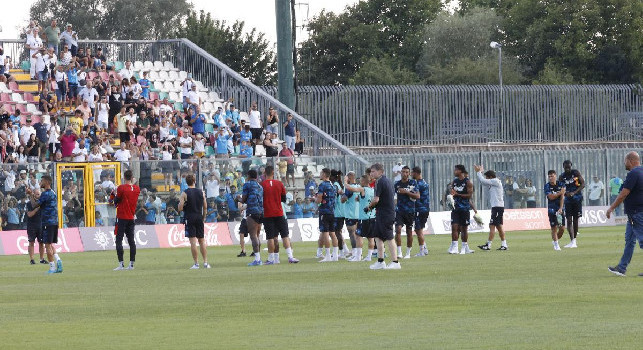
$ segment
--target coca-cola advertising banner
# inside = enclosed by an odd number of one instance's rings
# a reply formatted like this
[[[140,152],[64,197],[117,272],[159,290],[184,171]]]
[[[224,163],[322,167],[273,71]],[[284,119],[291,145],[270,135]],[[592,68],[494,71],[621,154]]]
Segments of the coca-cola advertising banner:
[[[19,230],[15,231],[4,231],[0,232],[4,255],[13,255],[28,254],[28,238],[26,230]],[[63,253],[78,252],[84,251],[83,245],[80,237],[78,228],[66,228],[58,230],[58,243],[54,245],[57,252]]]
[[[161,248],[190,247],[189,237],[185,237],[184,225],[180,224],[169,224],[165,225],[155,225],[156,232],[158,239],[159,245]],[[221,223],[206,223],[204,226],[204,236],[207,246],[213,246],[232,245],[232,241],[227,222]]]
[[[288,222],[289,237],[292,242],[301,242],[302,239],[300,233],[298,224],[296,219],[289,219]],[[228,228],[234,245],[239,244],[239,229],[241,225],[241,221],[236,221],[232,222],[228,222]],[[264,243],[266,242],[266,236],[265,231],[262,224],[261,233],[260,231],[261,242]],[[244,239],[247,244],[251,243],[249,235],[244,238]]]
[[[114,250],[116,245],[115,242],[114,226],[103,227],[79,228],[80,234],[85,251]],[[156,233],[156,229],[154,225],[137,225],[135,228],[134,237],[137,248],[158,248],[160,247],[158,238]],[[126,237],[123,240],[123,247],[128,248],[128,243]]]

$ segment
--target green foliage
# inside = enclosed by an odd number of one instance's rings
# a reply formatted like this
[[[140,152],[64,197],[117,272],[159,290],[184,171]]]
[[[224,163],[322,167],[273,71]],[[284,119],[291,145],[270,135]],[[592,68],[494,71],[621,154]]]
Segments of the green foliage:
[[[241,349],[256,344],[274,349],[356,348],[361,349],[399,348],[404,349],[627,349],[640,342],[640,334],[634,328],[641,323],[641,278],[635,275],[643,271],[643,257],[637,248],[626,278],[612,276],[606,266],[616,263],[622,252],[624,227],[582,228],[581,248],[553,252],[549,231],[507,232],[510,248],[505,252],[493,251],[453,257],[445,252],[450,243],[450,235],[425,235],[430,256],[401,261],[402,270],[370,271],[367,263],[340,262],[321,264],[314,258],[316,243],[293,243],[294,254],[303,261],[295,265],[286,263],[282,248],[280,265],[252,267],[245,266],[253,258],[237,258],[238,246],[209,247],[208,254],[212,269],[187,270],[192,263],[189,248],[161,249],[138,249],[134,271],[111,271],[116,265],[115,251],[61,254],[66,272],[45,277],[46,265],[29,265],[27,256],[3,256],[0,267],[1,323],[0,334],[3,349],[40,349],[53,347],[67,349]],[[472,246],[486,242],[486,233],[469,233],[469,241]],[[388,118],[404,118],[392,110]],[[395,336],[384,336],[394,328]],[[566,234],[561,241],[565,245],[569,240]]]
[[[433,19],[442,6],[439,0],[371,0],[360,2],[347,8],[340,14],[322,12],[310,21],[309,28],[311,35],[309,39],[302,43],[302,48],[298,51],[300,55],[298,73],[302,85],[326,85],[347,84],[363,65],[372,58],[379,59],[390,56],[403,68],[412,72],[421,52],[422,40],[421,33],[425,25]]]
[[[188,39],[255,84],[260,86],[276,84],[276,67],[275,56],[270,44],[265,38],[263,33],[258,32],[254,27],[249,33],[244,33],[245,23],[241,21],[237,21],[230,26],[224,21],[213,19],[210,14],[200,10],[199,14],[191,12],[186,19],[185,24],[177,31],[176,36]]]
[[[550,61],[545,64],[544,69],[540,72],[538,77],[533,82],[534,84],[539,85],[564,85],[575,84],[577,83],[567,69],[557,66]]]
[[[353,78],[349,79],[349,83],[352,85],[407,85],[418,84],[419,82],[417,75],[409,69],[393,65],[390,59],[386,58],[381,59],[371,58],[357,71]]]
[[[52,19],[57,19],[61,28],[67,23],[71,23],[79,34],[79,38],[98,39],[118,39],[123,40],[132,39],[137,40],[146,39],[150,40],[167,39],[185,18],[193,5],[185,0],[151,0],[143,1],[121,0],[77,0],[73,1],[59,0],[38,0],[31,6],[30,13],[31,18],[36,19],[45,25]]]
[[[420,76],[426,83],[440,85],[469,84],[498,84],[498,51],[489,47],[490,41],[498,39],[501,20],[494,10],[474,8],[462,15],[443,12],[430,24],[426,26],[422,55],[417,67]],[[518,84],[524,82],[519,67],[514,57],[503,55],[503,83],[508,84]]]

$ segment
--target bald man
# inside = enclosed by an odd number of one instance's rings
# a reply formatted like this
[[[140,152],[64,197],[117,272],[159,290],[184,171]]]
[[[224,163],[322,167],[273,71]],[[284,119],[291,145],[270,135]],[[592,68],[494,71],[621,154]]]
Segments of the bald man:
[[[640,158],[638,152],[631,152],[626,155],[624,163],[625,169],[629,172],[622,186],[621,192],[606,212],[607,218],[610,218],[615,209],[622,203],[624,203],[625,210],[628,220],[627,220],[625,236],[625,246],[623,254],[619,264],[615,267],[608,267],[609,271],[619,276],[625,276],[627,267],[631,260],[637,240],[639,241],[639,245],[643,250],[643,167],[641,167]],[[639,276],[643,276],[642,272]]]

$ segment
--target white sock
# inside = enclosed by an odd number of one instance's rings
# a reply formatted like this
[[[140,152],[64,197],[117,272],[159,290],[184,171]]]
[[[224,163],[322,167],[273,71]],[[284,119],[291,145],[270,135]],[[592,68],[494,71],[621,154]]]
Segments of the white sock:
[[[398,257],[402,256],[402,248],[403,247],[399,246],[397,248],[397,253]]]
[[[407,247],[406,251],[406,255],[410,255],[412,248],[408,247]]]
[[[361,259],[362,253],[362,248],[355,248],[356,251],[355,252],[353,255],[360,259]]]
[[[355,256],[357,252],[357,249],[359,248],[353,248],[351,251],[351,255]]]
[[[274,253],[269,253],[268,260],[269,261],[274,262]]]
[[[490,247],[492,246],[492,241],[487,241],[487,246]]]
[[[462,242],[462,248],[468,247],[468,242]]]
[[[279,258],[279,253],[274,253],[273,258],[275,262],[279,262],[280,261]]]
[[[54,262],[50,262],[49,265],[50,265],[50,269],[53,269],[51,270],[55,269],[55,263]]]
[[[552,243],[555,247],[558,243],[558,241],[552,241]]]
[[[292,248],[286,248],[286,251],[289,259],[293,258],[293,255]]]
[[[323,248],[317,248],[317,255],[321,255],[323,251]]]
[[[261,261],[261,257],[259,252],[257,252],[254,257],[255,259],[255,261]]]
[[[453,247],[457,247],[458,245],[458,241],[452,241],[451,246]]]
[[[124,262],[123,261],[119,261],[119,265],[120,267],[124,267]]]
[[[339,247],[333,247],[333,255],[334,257],[338,257]]]
[[[348,248],[345,242],[343,245],[343,249],[345,253],[346,252],[348,251]]]
[[[574,238],[574,240],[573,238],[571,242],[575,244],[576,242],[576,238]]]
[[[325,258],[330,259],[331,257],[331,249],[329,248],[325,248],[326,253]]]
[[[58,254],[54,254],[54,258],[56,262],[57,261],[61,260]]]
[[[373,249],[368,249],[368,255],[367,255],[368,257],[372,256],[372,255],[374,251]]]
[[[501,242],[501,246],[503,247],[507,247],[507,243],[506,240],[504,240]]]

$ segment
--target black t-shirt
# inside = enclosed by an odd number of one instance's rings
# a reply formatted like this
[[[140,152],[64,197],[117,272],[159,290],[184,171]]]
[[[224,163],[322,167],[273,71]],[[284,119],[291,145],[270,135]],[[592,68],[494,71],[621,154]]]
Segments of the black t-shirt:
[[[27,226],[27,229],[31,229],[40,228],[41,226],[41,210],[38,210],[34,216],[30,218],[25,212],[25,218]],[[29,200],[26,204],[26,212],[31,211],[34,209],[30,201]]]
[[[376,219],[395,220],[395,210],[394,191],[392,182],[386,176],[382,175],[377,181],[375,187],[375,196],[379,197],[379,201],[376,207]]]
[[[122,106],[122,97],[121,95],[117,93],[118,94],[113,94],[109,96],[109,114],[113,116],[119,113]]]
[[[184,191],[187,197],[183,209],[184,213],[184,217],[189,220],[198,220],[203,218],[203,203],[204,199],[203,193],[201,189],[193,188],[189,188]]]

